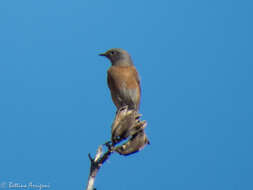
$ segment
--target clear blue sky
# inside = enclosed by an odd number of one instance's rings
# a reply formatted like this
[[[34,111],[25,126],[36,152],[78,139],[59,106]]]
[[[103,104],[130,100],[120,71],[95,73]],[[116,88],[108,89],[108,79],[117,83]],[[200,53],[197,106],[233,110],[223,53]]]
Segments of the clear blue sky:
[[[248,0],[237,1],[233,0],[192,0],[124,1],[108,0],[104,1],[90,0],[1,0],[0,5],[0,151],[0,182],[32,183],[50,184],[52,190],[85,189],[90,164],[87,156],[89,152],[94,154],[98,146],[110,137],[110,127],[115,111],[106,82],[106,72],[110,65],[108,60],[97,55],[112,47],[123,48],[130,52],[141,77],[142,90],[141,111],[143,118],[148,121],[147,131],[151,144],[142,151],[129,157],[124,157],[114,154],[101,169],[97,177],[95,186],[99,189],[122,190],[132,189],[195,190],[253,190],[253,166],[253,84],[253,24],[252,1]]]

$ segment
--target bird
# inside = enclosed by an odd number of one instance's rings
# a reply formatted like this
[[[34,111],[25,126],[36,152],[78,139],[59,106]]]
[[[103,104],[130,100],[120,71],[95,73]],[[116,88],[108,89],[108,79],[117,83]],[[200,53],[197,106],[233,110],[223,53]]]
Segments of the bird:
[[[140,106],[141,90],[139,74],[134,65],[130,55],[126,50],[119,48],[113,48],[103,53],[99,54],[100,56],[104,56],[109,59],[111,63],[111,67],[107,70],[107,83],[110,90],[113,102],[118,110],[124,106],[128,106],[128,109],[138,111]]]
[[[138,72],[135,67],[132,60],[130,54],[126,50],[119,48],[113,48],[103,53],[99,54],[100,56],[104,56],[110,60],[111,64],[110,68],[107,71],[107,83],[110,90],[112,99],[117,109],[115,122],[112,126],[112,135],[111,140],[113,146],[117,144],[123,140],[128,139],[125,144],[116,147],[115,151],[122,155],[129,155],[139,151],[147,145],[149,141],[144,131],[146,124],[145,120],[144,122],[139,121],[140,114],[138,114],[139,109],[140,105],[141,91],[140,78]],[[121,119],[121,114],[124,116]],[[143,128],[139,129],[141,125]],[[117,119],[120,120],[119,124]]]

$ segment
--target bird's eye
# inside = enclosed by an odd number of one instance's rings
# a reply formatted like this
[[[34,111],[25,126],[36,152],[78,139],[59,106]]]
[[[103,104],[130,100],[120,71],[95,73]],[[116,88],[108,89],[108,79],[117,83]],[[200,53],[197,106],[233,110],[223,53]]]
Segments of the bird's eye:
[[[113,51],[109,53],[111,53],[112,56],[115,52]]]

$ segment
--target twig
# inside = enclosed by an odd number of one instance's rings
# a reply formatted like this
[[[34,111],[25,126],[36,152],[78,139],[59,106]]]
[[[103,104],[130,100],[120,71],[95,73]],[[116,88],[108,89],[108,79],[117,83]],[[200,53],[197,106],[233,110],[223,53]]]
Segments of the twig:
[[[95,190],[94,186],[95,178],[100,168],[114,151],[122,155],[129,155],[137,152],[144,148],[149,142],[149,141],[144,131],[144,129],[147,125],[146,121],[142,121],[139,119],[141,115],[134,110],[128,110],[127,105],[118,110],[115,117],[114,121],[111,127],[112,131],[111,132],[111,141],[104,144],[109,149],[103,154],[102,148],[102,144],[97,150],[97,152],[93,160],[90,154],[88,154],[91,164],[90,168],[90,172],[87,185],[86,190]],[[127,141],[122,145],[116,146],[125,139]]]
[[[113,152],[112,147],[107,144],[105,145],[108,147],[108,151],[106,152],[102,155],[102,145],[100,145],[98,149],[94,159],[92,158],[90,154],[88,154],[88,156],[90,160],[91,164],[90,168],[90,172],[87,185],[86,190],[92,190],[96,189],[94,187],[95,178],[100,168],[103,164],[109,157]]]

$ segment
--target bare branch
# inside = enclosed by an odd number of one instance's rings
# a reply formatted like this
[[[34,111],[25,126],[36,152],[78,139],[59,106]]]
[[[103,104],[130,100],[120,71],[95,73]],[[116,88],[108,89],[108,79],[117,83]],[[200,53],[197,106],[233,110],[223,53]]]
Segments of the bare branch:
[[[88,156],[90,160],[91,164],[90,168],[90,172],[87,185],[86,190],[94,190],[94,186],[95,178],[97,174],[97,173],[102,165],[109,157],[113,152],[111,148],[108,148],[108,151],[102,155],[102,145],[100,145],[95,156],[95,159],[92,158],[90,154],[88,154]]]
[[[149,141],[144,131],[144,129],[147,125],[146,121],[140,121],[139,119],[141,115],[134,110],[128,110],[127,105],[118,110],[114,121],[112,125],[112,133],[111,140],[104,144],[107,148],[107,150],[103,155],[103,147],[101,144],[98,148],[94,160],[89,153],[88,156],[91,163],[90,168],[90,172],[87,185],[86,190],[94,190],[94,186],[95,178],[100,168],[106,161],[114,151],[122,155],[129,155],[139,151],[144,148]],[[123,141],[123,140],[127,140],[123,145],[115,146],[119,143]]]

